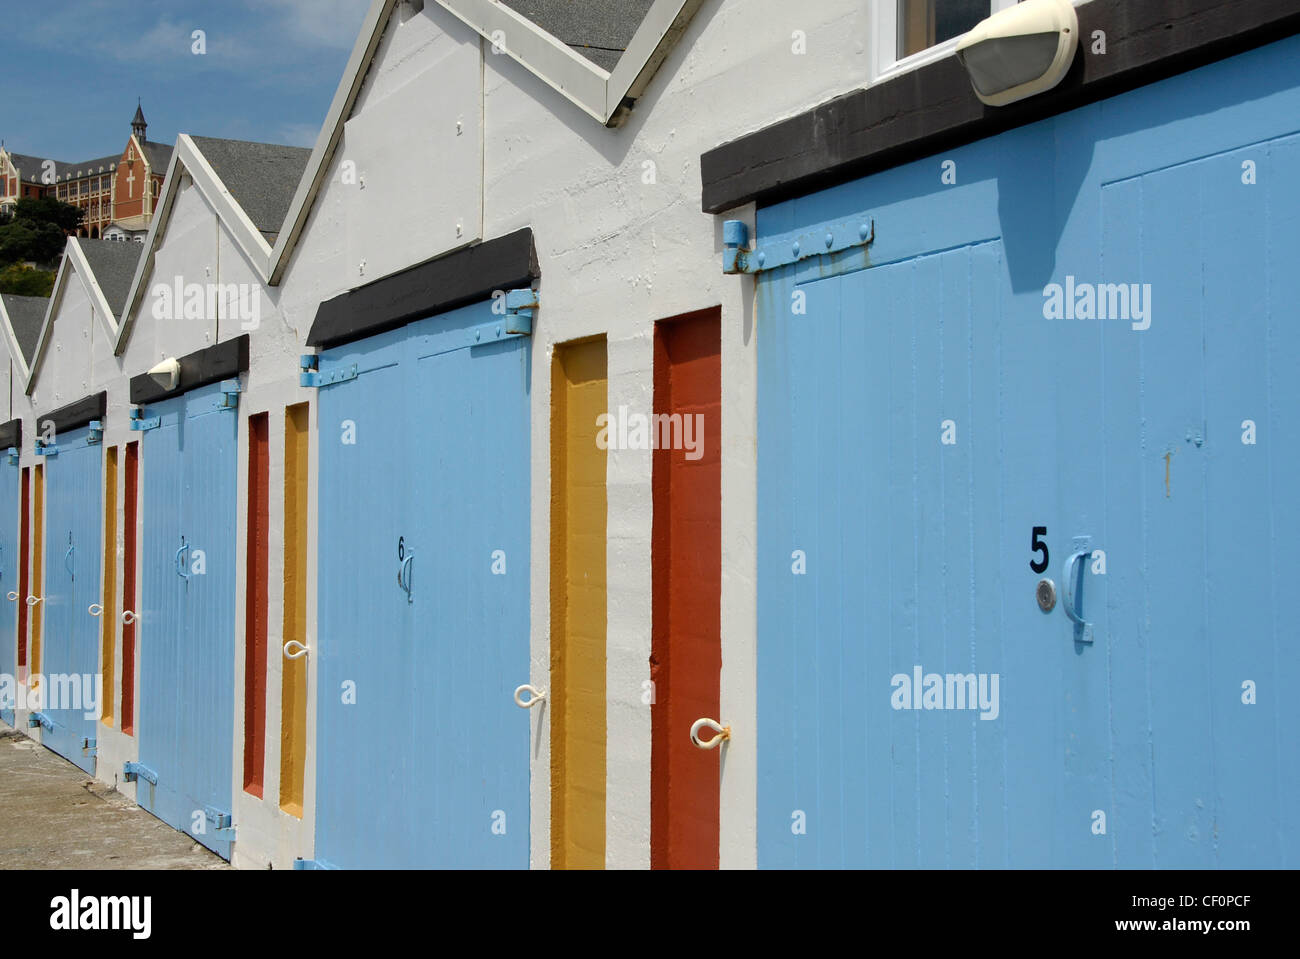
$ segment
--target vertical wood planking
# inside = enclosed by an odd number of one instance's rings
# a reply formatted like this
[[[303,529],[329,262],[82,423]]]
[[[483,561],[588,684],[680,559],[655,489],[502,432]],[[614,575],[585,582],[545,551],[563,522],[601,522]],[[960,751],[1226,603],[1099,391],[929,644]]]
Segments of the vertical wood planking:
[[[265,719],[268,627],[267,618],[269,545],[269,437],[268,412],[250,416],[248,423],[248,498],[247,502],[245,671],[244,752],[243,783],[245,791],[259,798],[263,797],[266,724]]]
[[[652,612],[651,678],[653,682],[651,785],[651,868],[718,868],[719,859],[719,752],[699,750],[690,743],[690,727],[697,718],[720,718],[721,478],[721,332],[719,311],[712,310],[656,324],[654,352],[654,412],[665,417],[653,457]]]
[[[44,586],[44,498],[45,487],[43,464],[36,464],[34,469],[33,490],[33,516],[32,595],[43,598]],[[43,602],[32,605],[31,649],[30,666],[33,674],[39,673],[41,666],[42,614]]]
[[[138,441],[127,443],[125,460],[124,481],[123,536],[124,544],[122,605],[124,611],[139,612],[136,591],[138,499]],[[128,735],[134,735],[135,697],[135,644],[136,628],[134,623],[122,624],[122,670],[121,729]]]
[[[24,467],[21,474],[20,541],[18,616],[17,646],[18,650],[18,666],[21,671],[28,663],[28,608],[26,599],[29,594],[30,578],[30,561],[29,550],[31,545],[30,532],[30,467]]]
[[[552,780],[552,866],[558,868],[603,868],[605,862],[606,688],[606,454],[596,445],[597,417],[608,411],[606,342],[603,338],[557,347],[552,370],[551,636]]]
[[[285,423],[284,502],[284,605],[282,642],[294,640],[306,645],[306,590],[309,405],[301,403],[286,408]],[[280,807],[295,816],[302,816],[303,805],[306,739],[307,660],[305,656],[294,660],[282,659]]]
[[[117,620],[116,599],[117,586],[116,577],[118,456],[117,447],[109,447],[106,451],[104,479],[104,516],[101,632],[101,669],[103,680],[103,709],[102,722],[109,727],[115,726],[115,644]]]

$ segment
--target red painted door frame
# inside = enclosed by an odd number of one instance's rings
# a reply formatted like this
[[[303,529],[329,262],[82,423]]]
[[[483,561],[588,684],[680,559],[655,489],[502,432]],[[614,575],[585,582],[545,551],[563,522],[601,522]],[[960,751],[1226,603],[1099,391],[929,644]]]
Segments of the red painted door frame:
[[[676,437],[681,442],[659,443],[653,454],[653,500],[652,565],[653,599],[651,677],[653,681],[651,791],[651,864],[653,868],[717,868],[719,863],[719,750],[700,750],[690,743],[690,727],[699,717],[718,718],[720,693],[721,489],[720,454],[721,397],[720,310],[715,308],[657,323],[654,347],[654,413],[681,419],[651,432],[659,440]]]

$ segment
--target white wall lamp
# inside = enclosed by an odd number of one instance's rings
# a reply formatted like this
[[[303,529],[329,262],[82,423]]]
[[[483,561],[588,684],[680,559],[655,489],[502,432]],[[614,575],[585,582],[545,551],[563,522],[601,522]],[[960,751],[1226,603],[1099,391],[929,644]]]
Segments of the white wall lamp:
[[[167,358],[148,371],[148,376],[166,391],[174,390],[180,382],[181,368],[179,361],[174,358]]]
[[[1068,72],[1077,48],[1079,31],[1077,15],[1071,0],[1024,0],[983,20],[960,39],[955,54],[970,76],[975,93],[983,103],[993,106],[1003,106],[1054,88]]]

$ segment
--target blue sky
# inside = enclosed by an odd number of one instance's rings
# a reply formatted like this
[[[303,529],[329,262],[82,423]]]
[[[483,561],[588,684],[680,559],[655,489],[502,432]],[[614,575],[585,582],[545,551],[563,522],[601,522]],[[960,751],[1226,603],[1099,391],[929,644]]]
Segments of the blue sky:
[[[64,0],[20,5],[4,0],[0,4],[6,23],[0,31],[0,136],[10,150],[72,162],[119,153],[125,145],[138,96],[142,99],[150,139],[170,144],[182,133],[309,146],[313,145],[371,0]],[[193,54],[194,30],[205,31],[206,55]]]

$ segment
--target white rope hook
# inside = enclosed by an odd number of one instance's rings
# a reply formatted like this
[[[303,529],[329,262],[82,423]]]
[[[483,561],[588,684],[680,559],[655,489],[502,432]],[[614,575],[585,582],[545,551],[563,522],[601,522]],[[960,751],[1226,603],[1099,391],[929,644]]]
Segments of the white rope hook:
[[[306,655],[310,647],[296,640],[288,640],[283,647],[283,654],[286,659],[295,660],[301,658]],[[298,647],[297,651],[291,652],[289,647]]]
[[[523,684],[516,688],[514,692],[514,701],[520,708],[529,709],[541,702],[546,698],[546,692],[543,690],[539,690],[529,684]],[[520,695],[525,692],[531,693],[531,697],[528,701],[524,701]]]
[[[88,610],[89,614],[95,617],[101,616],[103,612],[103,605],[96,603],[89,605]]]
[[[38,604],[43,601],[43,597],[37,597],[33,595],[28,595],[26,602],[28,606],[34,606]]]
[[[18,593],[14,591],[8,591],[7,598],[11,601],[16,601],[19,597]]]
[[[690,731],[691,742],[700,749],[707,750],[715,748],[722,742],[731,738],[731,726],[724,726],[714,720],[707,718],[699,718],[693,724]],[[708,741],[704,741],[699,738],[699,732],[704,726],[718,733]]]
[[[124,610],[120,616],[121,622],[125,625],[132,625],[138,618],[134,611],[130,610]]]

